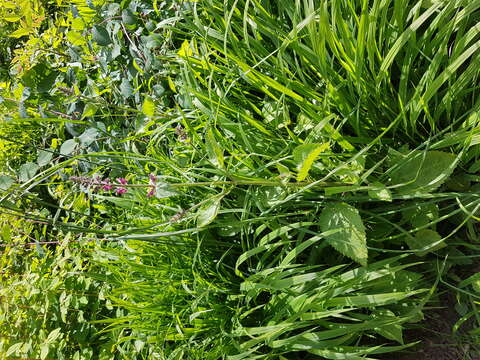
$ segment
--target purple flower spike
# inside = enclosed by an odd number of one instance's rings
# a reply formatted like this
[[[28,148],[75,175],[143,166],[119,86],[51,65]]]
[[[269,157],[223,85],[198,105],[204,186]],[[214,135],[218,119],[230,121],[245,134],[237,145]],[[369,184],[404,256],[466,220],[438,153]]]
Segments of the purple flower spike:
[[[125,185],[129,184],[128,183],[126,179],[124,178],[117,178],[117,180],[120,184]]]
[[[153,174],[152,173],[149,175],[150,183],[155,184],[157,180],[157,177]]]
[[[116,193],[117,195],[121,195],[127,192],[127,189],[125,188],[120,187],[116,189]]]

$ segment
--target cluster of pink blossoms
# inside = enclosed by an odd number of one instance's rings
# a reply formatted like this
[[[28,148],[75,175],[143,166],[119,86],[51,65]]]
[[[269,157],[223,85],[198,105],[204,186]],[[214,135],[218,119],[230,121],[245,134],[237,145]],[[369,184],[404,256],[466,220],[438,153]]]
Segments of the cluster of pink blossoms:
[[[117,178],[115,184],[111,179],[107,178],[103,178],[100,176],[93,177],[79,176],[71,176],[70,179],[71,181],[91,189],[96,192],[101,190],[106,191],[110,191],[114,190],[117,195],[121,195],[127,193],[128,190],[126,186],[128,186],[128,181],[124,178]],[[154,196],[156,192],[156,187],[157,177],[153,174],[149,174],[149,185],[145,185],[149,190],[147,194],[149,198]]]
[[[91,189],[96,192],[100,190],[107,191],[112,191],[115,187],[115,192],[117,195],[121,195],[127,192],[127,188],[122,186],[117,185],[128,185],[127,179],[123,178],[117,178],[116,180],[118,184],[114,184],[109,178],[104,179],[99,176],[94,177],[78,176],[71,176],[70,180]]]

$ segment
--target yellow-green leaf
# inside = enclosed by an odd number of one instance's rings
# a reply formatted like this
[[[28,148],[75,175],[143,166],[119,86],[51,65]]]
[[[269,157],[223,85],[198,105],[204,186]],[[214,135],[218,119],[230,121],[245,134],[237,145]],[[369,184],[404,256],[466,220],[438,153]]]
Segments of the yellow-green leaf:
[[[329,143],[322,144],[304,144],[297,147],[294,151],[293,156],[295,161],[299,164],[298,167],[297,181],[303,181],[307,177],[310,170],[314,162],[321,153],[329,149]]]

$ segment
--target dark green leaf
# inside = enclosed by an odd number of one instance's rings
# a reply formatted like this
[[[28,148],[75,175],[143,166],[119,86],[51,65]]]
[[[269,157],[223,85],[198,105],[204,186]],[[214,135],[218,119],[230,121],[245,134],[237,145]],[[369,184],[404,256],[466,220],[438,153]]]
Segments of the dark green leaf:
[[[133,94],[133,90],[128,79],[124,78],[123,78],[120,85],[120,89],[122,96],[126,99],[132,96]]]
[[[137,19],[136,17],[131,10],[127,8],[128,9],[123,10],[122,13],[122,20],[124,24],[129,25],[134,25],[137,23]]]
[[[110,37],[107,31],[104,27],[99,25],[95,25],[93,28],[92,33],[92,38],[94,42],[101,46],[106,46],[110,44],[112,42]]]
[[[446,181],[453,171],[456,166],[456,156],[450,153],[439,151],[414,151],[400,158],[392,165],[395,167],[390,174],[390,183],[393,185],[402,185],[396,189],[399,194],[409,194],[421,192],[430,192],[435,190]]]

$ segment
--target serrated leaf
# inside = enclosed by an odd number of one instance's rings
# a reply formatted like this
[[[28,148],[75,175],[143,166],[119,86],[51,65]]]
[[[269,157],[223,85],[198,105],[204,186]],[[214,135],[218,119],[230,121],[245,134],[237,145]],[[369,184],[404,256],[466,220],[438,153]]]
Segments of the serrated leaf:
[[[49,164],[53,157],[53,153],[51,151],[41,150],[39,152],[38,150],[37,163],[40,167],[41,167]]]
[[[406,240],[407,244],[411,250],[418,250],[422,249],[422,251],[417,251],[415,254],[419,256],[424,256],[428,253],[442,248],[446,246],[441,237],[437,232],[429,229],[424,229],[418,231],[415,236]]]
[[[14,179],[10,177],[5,175],[1,175],[0,178],[0,190],[6,191],[7,190],[15,183],[15,181]]]
[[[298,164],[297,169],[298,167],[297,181],[303,181],[307,177],[310,170],[314,162],[320,154],[329,148],[329,143],[325,143],[323,144],[304,144],[296,147],[293,152],[293,156],[294,160]]]
[[[421,192],[424,193],[433,191],[445,182],[451,174],[455,168],[457,163],[455,154],[438,151],[414,151],[405,156],[398,158],[394,165],[395,167],[390,174],[390,183],[393,185],[402,185],[396,190],[400,194],[409,194]]]
[[[98,109],[99,108],[95,105],[91,103],[87,103],[84,108],[81,118],[81,119],[85,119],[86,117],[90,117],[95,115]]]
[[[319,221],[320,229],[324,232],[337,229],[342,229],[332,234],[326,236],[326,241],[339,252],[365,266],[367,265],[368,256],[368,252],[366,244],[366,238],[365,227],[357,209],[352,206],[345,203],[328,204],[323,210],[320,216]]]
[[[67,155],[71,154],[74,151],[78,144],[76,140],[74,139],[71,139],[67,140],[61,145],[60,150],[60,154],[63,155]]]
[[[21,183],[26,182],[35,176],[39,168],[39,166],[35,163],[31,162],[27,162],[21,166],[18,172],[19,180]]]
[[[148,117],[152,117],[154,115],[155,111],[155,104],[151,97],[150,96],[146,96],[144,100],[142,108],[142,112]]]
[[[204,205],[200,207],[197,213],[197,227],[203,227],[211,223],[216,217],[218,213],[220,206],[222,197],[216,197],[209,200]]]
[[[120,85],[120,89],[122,96],[126,99],[132,96],[133,94],[133,90],[128,79],[124,78],[123,78]]]
[[[102,46],[106,46],[110,44],[112,42],[110,37],[106,29],[102,26],[97,25],[93,27],[92,32],[92,38],[98,45]]]
[[[369,196],[375,199],[381,200],[384,201],[392,201],[392,195],[390,190],[383,184],[379,182],[375,182],[370,185],[370,187],[368,191]]]

